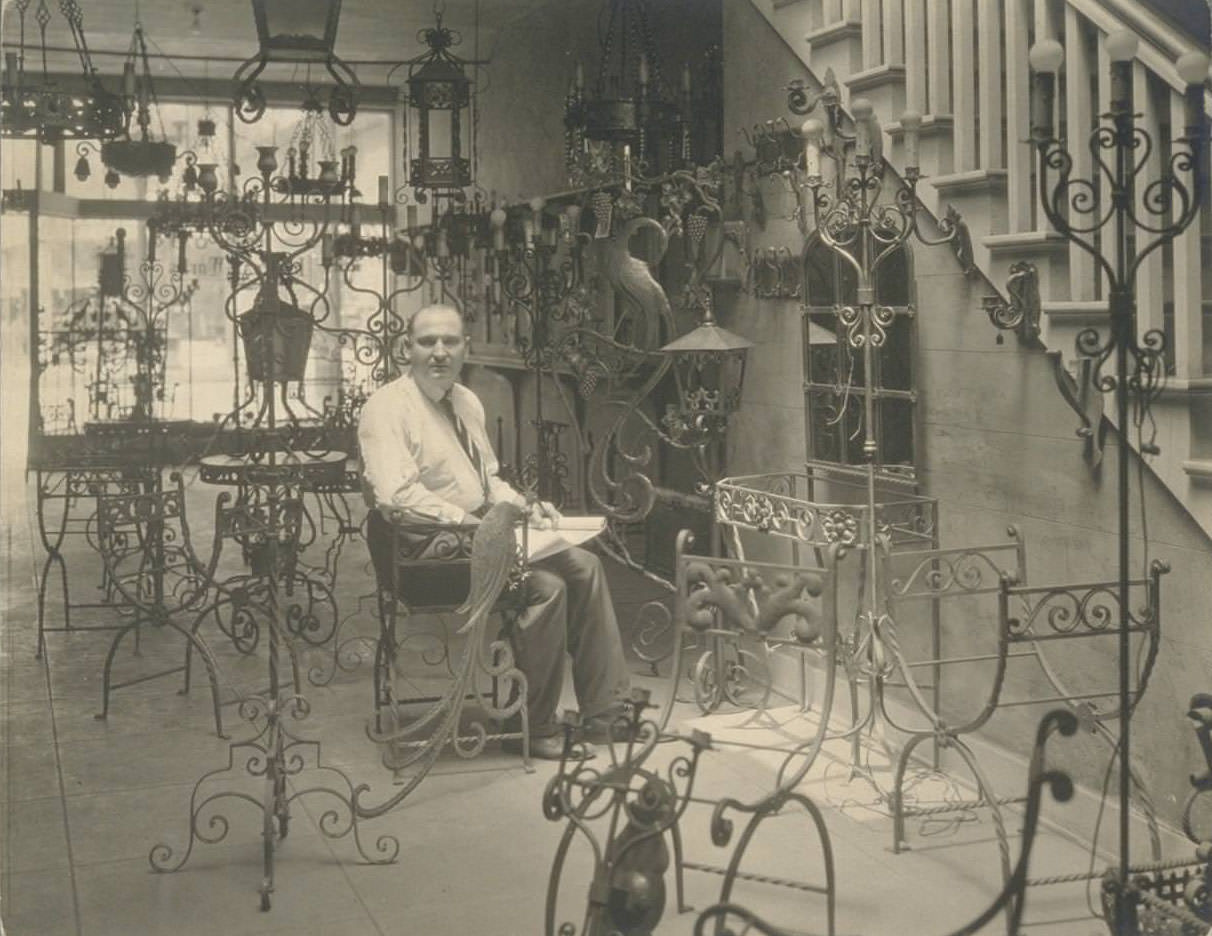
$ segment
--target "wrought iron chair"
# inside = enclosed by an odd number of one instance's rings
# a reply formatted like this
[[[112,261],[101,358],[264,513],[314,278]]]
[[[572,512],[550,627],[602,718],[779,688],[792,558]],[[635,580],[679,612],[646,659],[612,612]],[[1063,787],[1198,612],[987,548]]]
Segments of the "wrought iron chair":
[[[722,848],[730,843],[734,824],[728,817],[730,810],[749,816],[725,868],[685,861],[684,868],[724,875],[719,902],[727,904],[737,880],[749,880],[817,893],[825,896],[826,932],[834,933],[835,884],[831,844],[821,812],[813,801],[797,790],[827,741],[850,733],[830,734],[828,714],[832,709],[838,670],[834,663],[838,652],[837,567],[844,549],[839,543],[823,550],[825,561],[816,566],[779,564],[690,554],[693,537],[684,530],[677,543],[677,617],[680,626],[710,638],[715,631],[727,636],[747,632],[761,634],[766,642],[796,649],[802,659],[815,655],[821,664],[824,680],[821,696],[815,703],[821,716],[807,737],[795,739],[786,750],[777,772],[774,791],[750,803],[726,797],[715,805],[711,825],[712,841]],[[820,842],[824,883],[776,879],[742,870],[744,856],[764,820],[797,805],[806,813]],[[712,746],[723,746],[734,742],[714,731]]]
[[[1010,542],[988,546],[909,552],[883,556],[887,614],[880,619],[881,636],[924,724],[910,725],[888,709],[883,694],[884,715],[893,727],[909,736],[897,759],[891,796],[894,852],[906,847],[905,819],[915,816],[940,818],[981,808],[990,809],[1004,874],[1008,881],[1012,871],[1011,850],[1001,807],[1024,802],[1021,798],[999,798],[992,789],[974,752],[962,738],[983,728],[998,710],[1029,705],[1064,705],[1114,752],[1118,740],[1107,724],[1125,715],[1119,704],[1117,679],[1076,689],[1068,684],[1057,656],[1060,648],[1081,641],[1081,668],[1095,683],[1103,673],[1090,665],[1092,642],[1118,638],[1117,582],[1104,582],[1027,586],[1025,546],[1014,528],[1009,528]],[[976,799],[914,808],[905,804],[905,780],[914,751],[928,739],[957,753],[976,782]],[[1160,632],[1160,579],[1169,566],[1155,560],[1148,576],[1128,583],[1140,603],[1131,616],[1135,648],[1135,682],[1129,713],[1145,690],[1156,657]],[[944,710],[939,689],[946,673],[983,666],[979,679],[989,688],[964,715]],[[931,625],[929,655],[919,660],[903,648],[914,625],[924,623],[914,609],[926,612]],[[1160,858],[1160,838],[1152,805],[1140,778],[1133,770],[1134,796],[1146,816],[1154,858]],[[951,623],[964,622],[965,643],[946,655],[940,645],[940,614],[947,612]],[[913,673],[927,667],[934,678],[925,692]],[[1024,678],[1025,686],[1007,689],[1012,671]],[[984,633],[986,647],[972,646]]]
[[[195,649],[204,661],[210,685],[216,733],[223,738],[217,664],[209,648],[183,620],[207,600],[218,556],[216,548],[204,564],[194,552],[186,515],[184,487],[180,473],[170,475],[171,488],[152,492],[99,495],[96,515],[97,545],[104,563],[106,584],[121,600],[120,611],[126,618],[111,640],[104,666],[100,720],[108,717],[110,693],[118,689],[177,673],[186,673],[182,694],[189,691],[190,656]],[[182,665],[114,682],[113,667],[119,646],[127,635],[134,632],[137,640],[141,626],[169,627],[185,638],[186,656]]]
[[[525,675],[516,667],[511,628],[521,608],[521,583],[526,573],[523,555],[518,557],[509,583],[495,609],[501,628],[491,641],[474,631],[469,634],[458,661],[453,660],[450,637],[444,626],[438,635],[414,630],[401,634],[401,623],[425,615],[441,616],[454,612],[467,599],[470,586],[470,558],[476,525],[411,524],[373,511],[368,519],[367,540],[376,573],[380,633],[376,646],[373,673],[374,711],[370,735],[385,745],[384,764],[398,773],[413,767],[417,783],[448,743],[461,757],[476,757],[489,739],[521,739],[524,763],[529,770],[529,733]],[[449,678],[439,691],[408,696],[397,693],[397,675],[407,655],[401,652],[410,644],[423,644],[417,657],[430,673],[441,668]],[[460,718],[468,701],[477,702],[487,718],[501,723],[514,716],[520,725],[519,731],[489,731],[481,720]]]

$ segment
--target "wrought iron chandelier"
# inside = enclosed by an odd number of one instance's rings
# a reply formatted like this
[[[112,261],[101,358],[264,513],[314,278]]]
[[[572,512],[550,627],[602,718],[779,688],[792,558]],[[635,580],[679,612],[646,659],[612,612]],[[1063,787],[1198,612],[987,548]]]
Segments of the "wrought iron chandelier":
[[[600,36],[601,57],[595,81],[587,87],[583,67],[579,62],[565,104],[565,160],[571,183],[576,186],[602,184],[638,173],[652,175],[676,168],[690,161],[690,132],[688,118],[691,84],[689,67],[683,70],[680,91],[674,95],[666,88],[653,37],[646,0],[610,0],[605,13],[606,30]]]
[[[19,22],[18,52],[6,52],[0,103],[0,136],[7,138],[35,138],[47,144],[66,139],[113,139],[123,132],[126,121],[121,99],[104,88],[92,62],[83,28],[83,15],[77,0],[60,0],[59,9],[68,23],[76,53],[79,57],[85,92],[71,92],[50,79],[46,62],[46,29],[52,16],[46,0],[39,0],[34,16],[39,28],[42,65],[42,75],[37,77],[26,69],[26,16],[31,0],[16,0]]]

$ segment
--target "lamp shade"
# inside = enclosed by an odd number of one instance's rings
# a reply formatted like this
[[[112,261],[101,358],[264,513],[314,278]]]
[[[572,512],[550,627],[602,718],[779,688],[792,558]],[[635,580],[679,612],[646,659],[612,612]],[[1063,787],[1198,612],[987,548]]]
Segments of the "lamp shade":
[[[679,405],[683,418],[690,419],[703,416],[726,418],[740,407],[747,353],[754,343],[719,326],[709,318],[695,329],[662,347],[660,351],[673,357],[673,366],[678,387]]]

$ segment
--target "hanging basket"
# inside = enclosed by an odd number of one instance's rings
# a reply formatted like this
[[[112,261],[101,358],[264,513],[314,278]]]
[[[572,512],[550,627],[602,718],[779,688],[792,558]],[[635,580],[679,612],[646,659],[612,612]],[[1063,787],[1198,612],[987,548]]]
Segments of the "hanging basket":
[[[277,382],[295,381],[304,379],[314,322],[306,312],[291,304],[263,294],[259,297],[251,310],[240,317],[240,331],[243,342],[249,378],[254,381],[271,380]]]

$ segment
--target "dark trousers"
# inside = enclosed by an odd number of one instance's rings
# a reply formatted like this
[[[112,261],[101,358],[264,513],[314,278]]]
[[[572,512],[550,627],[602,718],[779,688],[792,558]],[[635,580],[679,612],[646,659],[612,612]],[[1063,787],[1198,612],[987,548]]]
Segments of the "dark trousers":
[[[513,632],[517,666],[527,676],[529,716],[532,736],[541,737],[556,734],[559,702],[563,687],[566,654],[572,657],[573,686],[580,710],[584,717],[596,716],[614,705],[629,688],[629,677],[614,609],[601,561],[595,553],[574,546],[533,564],[524,584],[524,609]],[[450,569],[401,570],[395,591],[409,606],[457,606],[465,599],[469,585],[469,569],[466,563],[454,563]],[[375,509],[368,516],[367,542],[381,587],[391,588],[391,527]]]

